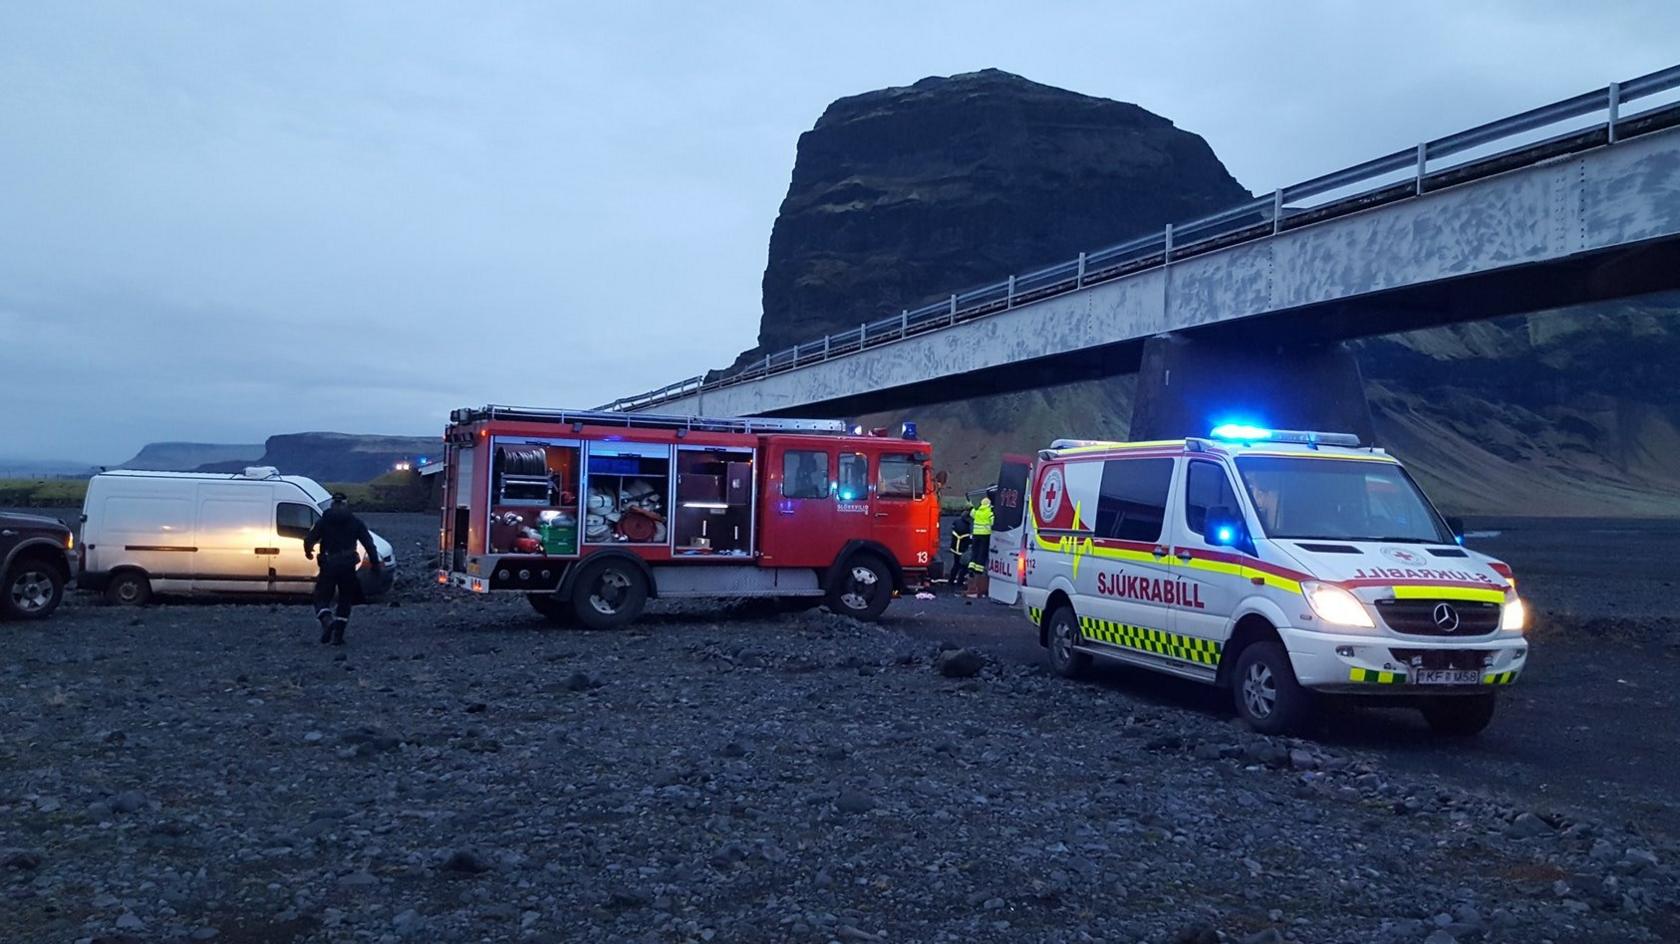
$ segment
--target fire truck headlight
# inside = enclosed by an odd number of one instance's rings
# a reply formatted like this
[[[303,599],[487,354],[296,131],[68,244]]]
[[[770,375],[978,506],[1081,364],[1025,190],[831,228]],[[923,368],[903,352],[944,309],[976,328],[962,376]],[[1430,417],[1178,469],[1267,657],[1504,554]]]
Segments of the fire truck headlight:
[[[1500,630],[1506,632],[1520,632],[1526,630],[1526,607],[1521,598],[1514,595],[1503,605],[1500,624]]]
[[[1337,626],[1363,628],[1374,628],[1374,624],[1366,607],[1355,595],[1342,587],[1308,581],[1302,584],[1302,589],[1313,612],[1326,623]]]

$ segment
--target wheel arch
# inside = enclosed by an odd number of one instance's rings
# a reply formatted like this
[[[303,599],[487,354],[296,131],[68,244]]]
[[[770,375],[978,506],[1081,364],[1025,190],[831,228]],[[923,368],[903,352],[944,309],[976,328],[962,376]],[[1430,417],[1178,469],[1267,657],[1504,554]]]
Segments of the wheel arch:
[[[1232,629],[1223,647],[1215,681],[1218,686],[1228,686],[1243,651],[1257,642],[1273,641],[1283,645],[1283,639],[1276,627],[1276,619],[1258,610],[1251,609],[1236,618]]]
[[[606,561],[624,561],[629,563],[640,572],[647,586],[647,595],[649,599],[658,597],[658,586],[651,567],[638,555],[621,549],[603,549],[589,554],[573,562],[562,577],[555,595],[562,600],[570,600],[579,575],[595,563]]]
[[[891,551],[878,542],[866,539],[852,539],[847,542],[837,554],[834,561],[824,570],[822,587],[825,591],[835,585],[852,559],[860,554],[867,554],[878,557],[887,567],[893,583],[893,589],[898,592],[904,592],[905,586],[902,565]]]
[[[1071,592],[1064,587],[1056,586],[1049,594],[1042,609],[1038,623],[1038,634],[1041,647],[1048,647],[1048,629],[1050,616],[1059,608],[1064,605],[1073,610],[1077,620],[1077,610],[1074,606]]]
[[[10,550],[0,568],[0,576],[9,573],[13,565],[22,560],[42,559],[52,565],[62,579],[68,582],[73,575],[62,544],[58,543],[47,537],[33,537],[24,540]]]

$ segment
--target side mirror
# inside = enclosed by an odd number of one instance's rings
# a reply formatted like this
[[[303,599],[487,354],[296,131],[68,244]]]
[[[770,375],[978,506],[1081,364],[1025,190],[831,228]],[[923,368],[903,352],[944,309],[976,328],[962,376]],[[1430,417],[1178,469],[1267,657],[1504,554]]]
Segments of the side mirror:
[[[1204,523],[1203,533],[1208,543],[1215,546],[1239,549],[1249,549],[1251,545],[1245,522],[1236,511],[1226,506],[1217,506],[1208,510]]]

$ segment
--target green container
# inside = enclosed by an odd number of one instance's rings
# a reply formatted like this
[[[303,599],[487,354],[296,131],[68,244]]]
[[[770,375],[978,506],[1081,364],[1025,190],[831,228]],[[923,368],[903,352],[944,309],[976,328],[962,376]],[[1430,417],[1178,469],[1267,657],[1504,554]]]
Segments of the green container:
[[[576,523],[564,523],[548,524],[541,525],[539,531],[544,548],[547,554],[565,556],[576,555],[578,548]]]

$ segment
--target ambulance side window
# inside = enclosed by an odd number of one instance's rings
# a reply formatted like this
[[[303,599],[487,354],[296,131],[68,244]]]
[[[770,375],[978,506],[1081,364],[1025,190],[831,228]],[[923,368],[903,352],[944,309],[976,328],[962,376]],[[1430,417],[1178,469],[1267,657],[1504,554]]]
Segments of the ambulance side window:
[[[837,496],[840,501],[859,501],[867,499],[869,486],[868,459],[864,454],[840,454]]]
[[[784,454],[781,492],[783,497],[798,499],[822,499],[827,497],[829,492],[829,458],[827,452],[808,450],[789,450]]]
[[[1188,468],[1185,492],[1186,500],[1185,511],[1187,528],[1196,534],[1203,535],[1207,513],[1210,508],[1224,507],[1235,511],[1239,508],[1235,494],[1228,477],[1223,468],[1216,463],[1204,461],[1192,461]]]
[[[1157,542],[1161,537],[1174,461],[1166,458],[1156,459],[1110,460],[1104,463],[1095,527],[1096,534],[1101,537],[1142,542]]]

